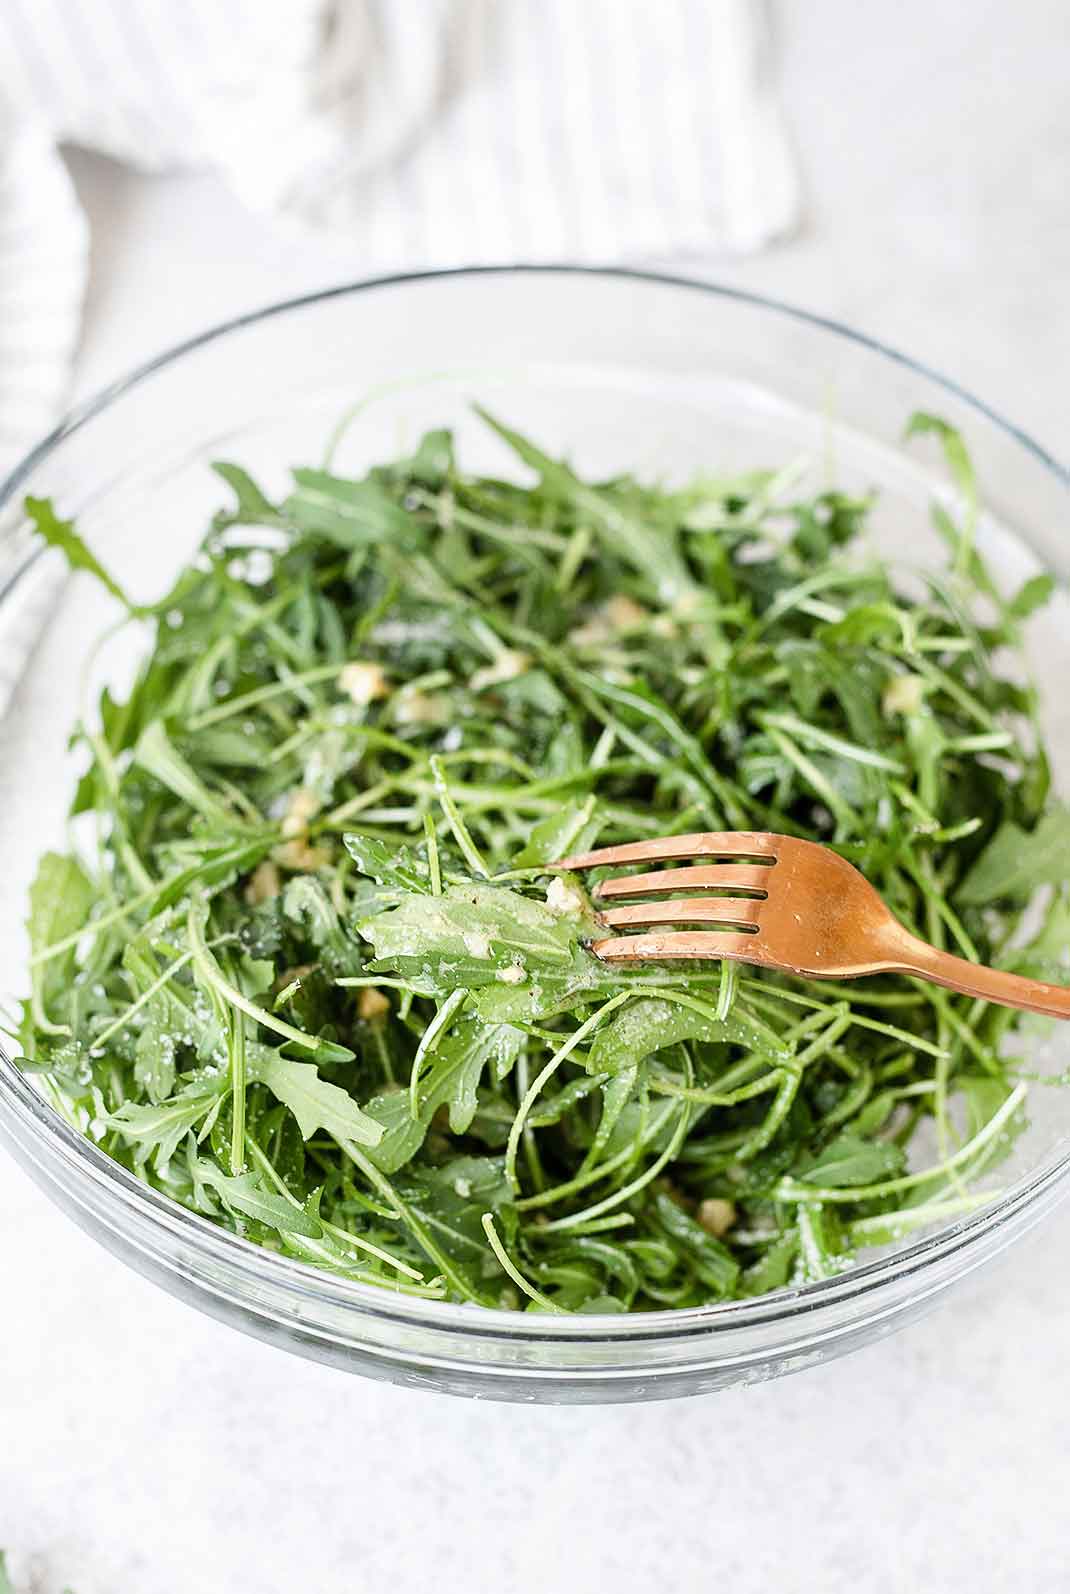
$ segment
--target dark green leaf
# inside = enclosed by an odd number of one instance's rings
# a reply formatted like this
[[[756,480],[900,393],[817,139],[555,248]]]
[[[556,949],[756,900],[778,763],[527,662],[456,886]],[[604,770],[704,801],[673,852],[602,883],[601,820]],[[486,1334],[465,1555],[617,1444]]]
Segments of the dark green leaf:
[[[347,832],[343,838],[346,849],[361,873],[376,881],[379,885],[407,892],[430,892],[430,873],[427,863],[410,846],[384,843],[381,839],[358,832]]]
[[[424,539],[418,523],[411,514],[399,505],[380,484],[373,480],[349,481],[322,471],[302,469],[294,472],[296,487],[284,506],[286,515],[304,533],[328,538],[343,548],[352,550],[386,542],[404,551],[419,547]]]
[[[85,544],[77,532],[73,522],[59,519],[50,500],[27,497],[24,501],[24,507],[38,535],[47,543],[63,552],[71,571],[81,570],[90,574],[98,581],[131,613],[137,612],[122,589],[103,567]]]
[[[1007,602],[973,544],[981,506],[962,439],[938,418],[914,421],[943,445],[957,492],[932,508],[953,560],[907,584],[868,550],[871,501],[830,487],[793,502],[792,468],[737,471],[669,489],[622,474],[595,483],[503,425],[496,428],[530,483],[467,474],[441,431],[353,482],[329,470],[299,470],[281,508],[236,464],[217,467],[235,500],[151,611],[147,650],[127,695],[98,694],[99,722],[76,727],[75,834],[93,868],[49,854],[31,894],[32,982],[16,1038],[48,1098],[150,1187],[229,1231],[351,1280],[478,1304],[583,1311],[684,1309],[840,1274],[856,1246],[893,1243],[973,1209],[972,1183],[1006,1154],[1027,1118],[1018,1084],[1035,1032],[1003,1008],[959,1009],[941,993],[894,977],[840,986],[704,961],[631,965],[594,956],[598,874],[561,877],[552,865],[595,844],[726,828],[781,831],[830,844],[859,867],[903,924],[1024,974],[1064,981],[1069,944],[1069,811],[1048,806],[1051,772],[1019,637],[1052,583],[1037,575]],[[36,501],[42,534],[107,583],[74,531]],[[947,1166],[969,1134],[982,1143]]]
[[[250,1173],[233,1176],[224,1175],[214,1164],[202,1159],[197,1165],[201,1180],[217,1191],[226,1205],[246,1217],[282,1233],[291,1233],[315,1238],[322,1233],[322,1225],[302,1209],[264,1186],[263,1182]]]
[[[513,867],[520,868],[552,863],[566,855],[583,852],[592,847],[604,822],[596,812],[594,799],[589,797],[581,803],[565,803],[559,811],[534,825],[526,843],[513,859]]]
[[[213,523],[216,529],[222,530],[234,524],[249,525],[276,526],[285,524],[285,519],[243,468],[235,464],[222,461],[213,461],[211,468],[235,492],[236,504],[233,510],[222,511],[217,514]]]
[[[832,1141],[799,1176],[803,1181],[813,1185],[834,1188],[875,1183],[895,1177],[903,1171],[904,1159],[900,1147],[893,1142],[865,1139],[856,1133],[845,1132]]]
[[[321,1128],[338,1139],[374,1147],[382,1137],[382,1127],[368,1117],[345,1090],[322,1079],[314,1063],[300,1062],[269,1048],[258,1046],[249,1061],[250,1076],[259,1080],[293,1113],[306,1141]]]
[[[198,1126],[219,1098],[219,1089],[214,1085],[197,1085],[175,1096],[151,1105],[139,1105],[131,1101],[125,1102],[106,1119],[107,1125],[136,1147],[136,1159],[140,1162],[152,1156],[158,1170],[167,1165],[189,1132]]]
[[[1025,620],[1048,603],[1055,589],[1055,579],[1049,572],[1043,572],[1027,579],[1017,593],[1006,606],[1006,612],[1013,620]]]
[[[981,904],[1003,898],[1024,900],[1042,885],[1063,883],[1070,878],[1070,808],[1055,808],[1043,817],[1032,832],[1028,832],[1012,821],[1005,822],[975,862],[955,893],[962,903]]]

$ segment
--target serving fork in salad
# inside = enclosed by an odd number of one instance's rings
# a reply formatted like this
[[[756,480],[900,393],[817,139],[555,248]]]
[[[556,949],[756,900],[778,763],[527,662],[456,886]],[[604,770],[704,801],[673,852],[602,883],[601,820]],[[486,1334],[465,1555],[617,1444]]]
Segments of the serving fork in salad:
[[[632,865],[654,866],[637,873],[600,878],[592,890],[599,921],[615,933],[592,942],[592,952],[605,961],[657,962],[668,959],[731,959],[814,978],[845,979],[883,973],[910,974],[963,994],[1003,1005],[1070,1020],[1070,989],[974,963],[924,942],[899,922],[863,874],[830,848],[806,840],[768,832],[706,832],[672,836],[603,848],[562,859],[555,867],[576,871]]]

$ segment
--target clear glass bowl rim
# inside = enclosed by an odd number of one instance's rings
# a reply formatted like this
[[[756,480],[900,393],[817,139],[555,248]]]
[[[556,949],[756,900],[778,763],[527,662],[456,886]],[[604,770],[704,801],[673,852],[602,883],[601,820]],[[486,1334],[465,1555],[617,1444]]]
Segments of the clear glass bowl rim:
[[[126,1212],[182,1243],[187,1260],[243,1276],[249,1284],[268,1283],[313,1302],[353,1308],[356,1314],[476,1338],[607,1345],[649,1339],[664,1343],[789,1323],[863,1298],[878,1313],[881,1293],[966,1251],[989,1254],[982,1242],[1045,1201],[1070,1172],[1070,1147],[1054,1153],[992,1204],[876,1260],[853,1266],[842,1274],[753,1299],[690,1308],[623,1314],[534,1315],[410,1297],[343,1278],[251,1244],[152,1190],[73,1129],[44,1100],[0,1044],[0,1100],[32,1138],[48,1144],[113,1206],[119,1223]],[[378,289],[453,278],[546,276],[618,278],[712,296],[796,320],[883,357],[937,385],[1002,430],[1070,491],[1070,471],[1031,437],[955,381],[890,346],[839,321],[755,292],[675,274],[634,268],[520,263],[401,273],[354,281],[276,302],[230,318],[168,348],[75,406],[0,482],[0,515],[7,509],[21,484],[69,436],[153,374],[227,334],[305,307]],[[0,589],[0,603],[46,549],[34,549]]]

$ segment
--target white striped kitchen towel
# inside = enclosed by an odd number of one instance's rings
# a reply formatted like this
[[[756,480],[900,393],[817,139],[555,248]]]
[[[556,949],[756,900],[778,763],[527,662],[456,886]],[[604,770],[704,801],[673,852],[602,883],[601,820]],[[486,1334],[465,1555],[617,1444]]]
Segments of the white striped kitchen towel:
[[[596,263],[754,250],[792,225],[798,200],[793,169],[768,71],[761,0],[156,0],[4,0],[0,10],[0,471],[40,434],[60,403],[75,344],[87,262],[86,233],[56,144],[75,142],[154,171],[193,166],[217,168],[245,203],[307,225],[345,230],[357,240],[362,274],[433,265],[554,259]]]

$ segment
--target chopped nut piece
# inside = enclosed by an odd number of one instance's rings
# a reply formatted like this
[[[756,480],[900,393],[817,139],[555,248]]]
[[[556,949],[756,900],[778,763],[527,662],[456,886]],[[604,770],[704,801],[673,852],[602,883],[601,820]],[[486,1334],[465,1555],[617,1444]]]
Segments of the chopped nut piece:
[[[393,702],[393,719],[399,725],[438,724],[450,717],[451,710],[448,700],[440,695],[427,694],[417,691],[396,693]]]
[[[581,625],[572,629],[568,635],[568,642],[575,647],[597,646],[607,641],[611,635],[611,629],[603,614],[595,613]]]
[[[330,862],[331,854],[329,847],[322,845],[311,845],[306,836],[301,835],[286,841],[275,847],[272,852],[272,859],[284,868],[296,872],[310,872],[322,867]]]
[[[253,907],[278,896],[281,887],[281,881],[276,863],[266,858],[254,870],[246,884],[244,894],[246,902]]]
[[[504,649],[493,663],[475,671],[469,681],[469,689],[476,693],[488,687],[506,682],[525,674],[531,666],[531,655],[518,650]]]
[[[373,986],[367,986],[360,989],[357,1004],[358,1016],[364,1021],[372,1021],[385,1015],[390,1009],[389,999],[377,988]]]
[[[888,683],[882,697],[882,709],[885,715],[890,716],[895,713],[910,714],[917,713],[923,705],[926,692],[926,683],[922,677],[908,673],[895,675]]]
[[[556,876],[547,888],[546,897],[546,904],[550,911],[558,915],[581,914],[585,911],[586,905],[583,894],[578,887]]]
[[[702,595],[697,589],[689,589],[681,593],[674,603],[674,611],[677,616],[683,618],[689,618],[695,615],[702,603]]]
[[[649,617],[648,611],[631,597],[619,594],[608,600],[605,606],[605,614],[613,628],[619,630],[630,629],[643,624]]]
[[[635,628],[649,619],[648,611],[627,595],[618,594],[610,599],[586,619],[584,623],[570,632],[568,640],[574,645],[582,647],[598,645],[612,639],[615,633]]]
[[[471,956],[478,959],[488,959],[491,955],[490,941],[485,935],[475,932],[470,932],[463,935],[464,945]]]
[[[281,833],[284,838],[293,838],[303,835],[307,830],[309,821],[318,813],[321,805],[320,800],[314,791],[306,787],[296,789],[290,793],[281,823]]]
[[[708,1198],[700,1203],[696,1213],[696,1218],[701,1227],[716,1238],[720,1238],[735,1224],[737,1213],[734,1203],[724,1198]]]
[[[375,700],[389,695],[389,686],[384,671],[378,663],[354,661],[345,665],[339,673],[338,682],[340,688],[358,706],[366,706]]]
[[[498,970],[496,976],[498,981],[508,984],[515,984],[522,983],[526,978],[526,971],[521,963],[512,963],[508,967]]]

